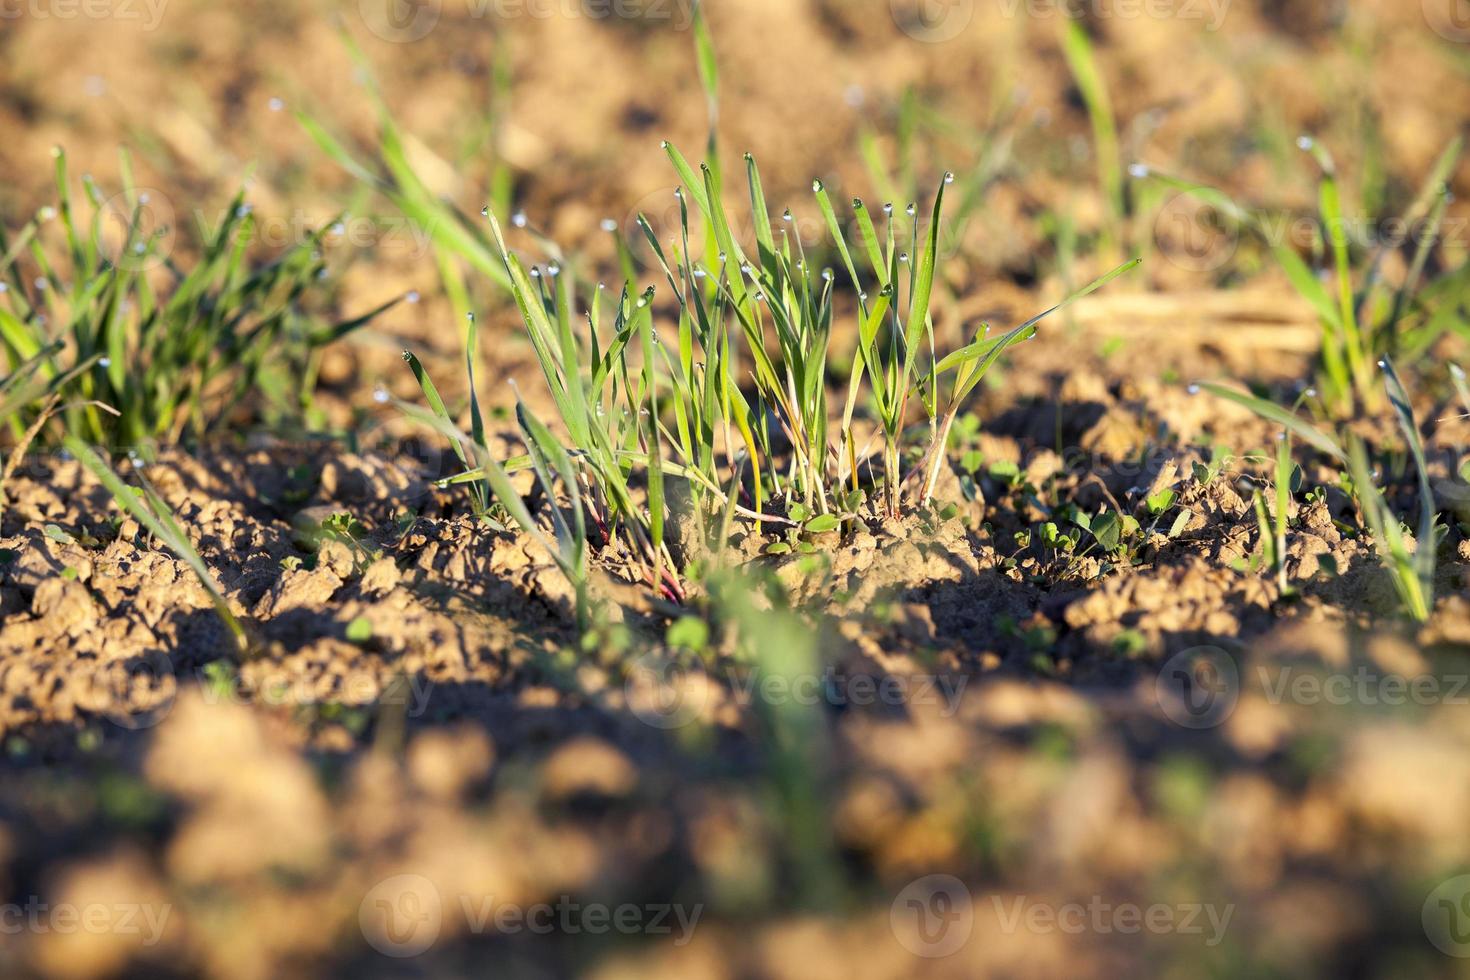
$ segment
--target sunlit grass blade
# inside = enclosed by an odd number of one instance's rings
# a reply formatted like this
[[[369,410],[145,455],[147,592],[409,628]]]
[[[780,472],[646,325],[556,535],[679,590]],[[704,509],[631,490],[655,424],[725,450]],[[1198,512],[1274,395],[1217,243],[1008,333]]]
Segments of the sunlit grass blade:
[[[1217,396],[1239,404],[1265,419],[1281,425],[1304,442],[1342,462],[1347,462],[1347,453],[1337,441],[1294,413],[1271,402],[1222,384],[1203,382],[1198,387]]]
[[[146,488],[139,489],[128,486],[91,447],[77,438],[68,436],[64,441],[65,446],[106,488],[119,505],[190,567],[210,597],[219,618],[231,636],[238,654],[248,653],[253,645],[245,626],[235,616],[212,574],[182,528],[162,500]]]

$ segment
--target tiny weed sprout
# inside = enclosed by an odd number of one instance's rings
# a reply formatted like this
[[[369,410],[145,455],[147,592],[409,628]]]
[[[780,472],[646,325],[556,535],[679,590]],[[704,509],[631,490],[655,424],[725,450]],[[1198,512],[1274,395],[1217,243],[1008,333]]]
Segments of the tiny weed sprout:
[[[340,324],[321,323],[303,311],[303,301],[325,267],[320,256],[323,232],[311,234],[266,265],[254,269],[247,260],[256,220],[239,193],[212,229],[205,229],[198,257],[187,271],[169,252],[170,228],[151,226],[149,194],[136,188],[123,155],[124,191],[107,200],[89,178],[81,200],[74,199],[64,154],[57,150],[55,180],[60,204],[26,224],[12,241],[0,230],[0,278],[8,286],[0,295],[0,355],[9,370],[0,392],[0,420],[18,440],[29,427],[54,415],[70,435],[116,448],[203,437],[216,429],[248,395],[275,401],[280,415],[305,406],[281,404],[298,398],[320,347],[355,330],[392,303]],[[53,211],[65,243],[52,248],[44,227]]]

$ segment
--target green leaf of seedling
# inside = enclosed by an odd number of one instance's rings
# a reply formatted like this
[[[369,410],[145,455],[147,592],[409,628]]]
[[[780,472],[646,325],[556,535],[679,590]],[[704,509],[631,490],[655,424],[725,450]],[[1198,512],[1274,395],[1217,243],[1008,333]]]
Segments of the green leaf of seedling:
[[[823,514],[813,518],[805,524],[805,529],[808,533],[817,534],[833,531],[839,527],[841,522],[837,516],[830,514]]]
[[[1200,387],[1215,395],[1240,404],[1263,418],[1281,425],[1313,447],[1341,461],[1346,461],[1347,454],[1339,443],[1305,420],[1273,403],[1230,387],[1214,383],[1202,383]]]
[[[374,629],[370,620],[365,617],[358,616],[347,624],[345,631],[346,639],[350,642],[361,645],[371,641],[374,635]]]
[[[1121,543],[1122,525],[1118,515],[1112,511],[1102,511],[1092,522],[1091,532],[1104,550],[1109,553],[1115,552]]]
[[[51,540],[63,545],[70,545],[75,543],[75,538],[70,534],[54,523],[49,523],[44,525],[43,532],[46,537]]]
[[[683,616],[670,625],[666,631],[665,642],[672,648],[684,649],[696,653],[703,652],[708,645],[709,637],[709,626],[704,620],[693,616]]]

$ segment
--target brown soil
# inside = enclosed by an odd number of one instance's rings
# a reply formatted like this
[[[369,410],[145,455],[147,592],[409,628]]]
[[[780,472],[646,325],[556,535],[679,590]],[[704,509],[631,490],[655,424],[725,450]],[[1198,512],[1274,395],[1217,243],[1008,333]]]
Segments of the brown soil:
[[[1291,597],[1250,561],[1261,535],[1251,501],[1276,433],[1252,415],[1186,389],[1192,378],[1236,377],[1286,393],[1308,373],[1315,327],[1273,274],[1244,271],[1222,291],[1215,271],[1155,260],[1138,284],[1082,305],[1017,354],[975,404],[980,472],[945,471],[938,512],[878,522],[802,557],[759,557],[762,542],[742,529],[733,547],[774,572],[819,630],[825,696],[795,723],[748,690],[749,664],[668,650],[665,612],[600,555],[621,618],[580,647],[569,584],[529,537],[475,522],[463,494],[431,486],[448,463],[370,398],[375,386],[416,397],[397,352],[407,343],[439,355],[441,388],[453,395],[461,355],[428,255],[400,236],[344,259],[333,296],[355,310],[412,287],[424,294],[327,356],[321,376],[327,422],[371,429],[358,449],[254,434],[140,467],[174,510],[256,644],[242,660],[188,567],[151,539],[74,460],[39,453],[8,482],[0,537],[0,910],[105,908],[103,928],[6,928],[0,974],[57,977],[474,975],[627,977],[1457,975],[1425,901],[1470,867],[1469,544],[1462,523],[1443,542],[1434,617],[1418,630],[1402,623],[1391,583],[1324,463],[1301,453],[1306,483],[1287,542]],[[721,57],[724,147],[756,152],[772,196],[798,198],[814,174],[849,189],[872,185],[854,148],[863,121],[888,134],[903,90],[978,125],[995,101],[1025,92],[1017,158],[961,241],[939,327],[1020,320],[1064,291],[1039,216],[1062,210],[1086,233],[1103,222],[1082,109],[1056,45],[1056,18],[1007,18],[981,2],[961,40],[927,45],[897,31],[888,4],[743,0],[710,8]],[[140,178],[182,203],[224,201],[248,159],[261,161],[250,197],[262,215],[325,217],[360,197],[269,99],[309,105],[364,141],[374,120],[332,23],[316,10],[172,0],[157,27],[30,16],[4,26],[0,205],[15,215],[46,201],[50,144],[65,143],[75,170],[114,180],[116,143],[142,141]],[[1375,152],[1401,201],[1464,121],[1466,52],[1427,30],[1418,4],[1235,3],[1216,33],[1179,19],[1098,20],[1094,30],[1131,156],[1224,185],[1255,204],[1310,210],[1313,183],[1242,132],[1312,133],[1342,150],[1345,174]],[[440,191],[477,209],[489,154],[476,132],[498,50],[506,52],[515,90],[498,151],[517,173],[516,205],[595,266],[611,260],[596,226],[671,188],[660,137],[694,151],[706,136],[687,32],[580,18],[510,18],[493,29],[449,3],[441,26],[417,44],[383,43],[350,22]],[[1083,548],[1066,555],[1017,540],[1057,501],[1149,518],[1144,501],[1166,487],[1176,502],[1131,563]],[[476,909],[674,904],[668,931],[486,928]],[[537,369],[506,308],[484,315],[483,388],[503,406],[511,377],[536,399]],[[1467,499],[1461,474],[1470,425],[1425,393],[1431,475],[1446,510]],[[905,896],[930,909],[934,874],[962,881],[965,934],[953,950],[912,926]],[[1175,688],[1194,657],[1237,672],[1203,716]],[[1120,928],[1117,908],[1167,910],[1169,927]],[[1206,445],[1225,445],[1238,457],[1205,483]],[[376,903],[432,924],[404,939]],[[1400,513],[1415,512],[1409,475],[1389,482]],[[1452,217],[1466,218],[1470,173],[1460,170]],[[358,522],[351,540],[321,533],[336,514]],[[1087,928],[1046,924],[1080,906]],[[987,471],[1012,462],[1026,491]]]

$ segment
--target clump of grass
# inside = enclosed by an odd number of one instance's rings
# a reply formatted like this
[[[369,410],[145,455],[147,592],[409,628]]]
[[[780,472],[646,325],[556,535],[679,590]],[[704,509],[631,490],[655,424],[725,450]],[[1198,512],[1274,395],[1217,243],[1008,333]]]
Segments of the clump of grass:
[[[470,482],[475,513],[483,519],[490,520],[492,505],[498,505],[513,521],[542,546],[575,589],[575,615],[579,628],[587,628],[592,615],[587,564],[588,538],[585,514],[577,478],[569,455],[523,404],[517,404],[517,419],[530,453],[502,465],[490,452],[474,378],[475,344],[473,326],[467,332],[466,353],[470,399],[471,434],[467,435],[458,428],[426,370],[413,352],[405,351],[403,355],[419,383],[430,409],[399,403],[405,412],[444,435],[467,470],[461,481]],[[531,466],[551,506],[555,541],[549,540],[511,483],[509,473]],[[570,502],[565,513],[556,504],[558,488]]]
[[[1446,183],[1460,159],[1463,143],[1457,136],[1447,147],[1397,226],[1414,231],[1415,246],[1404,278],[1396,286],[1384,281],[1381,265],[1391,242],[1379,242],[1371,250],[1356,249],[1349,232],[1354,220],[1346,213],[1336,164],[1326,147],[1305,136],[1298,143],[1319,166],[1319,240],[1316,250],[1326,259],[1330,276],[1324,280],[1286,237],[1283,224],[1268,216],[1248,210],[1219,190],[1170,177],[1149,168],[1150,176],[1198,197],[1216,209],[1236,230],[1253,232],[1265,241],[1295,291],[1313,307],[1322,327],[1317,385],[1326,410],[1339,417],[1383,407],[1383,394],[1375,379],[1375,365],[1386,356],[1412,366],[1449,332],[1465,332],[1464,299],[1470,280],[1470,261],[1430,279],[1431,262],[1451,197]]]
[[[1346,444],[1296,414],[1273,403],[1226,386],[1215,384],[1203,385],[1209,392],[1240,404],[1268,420],[1282,425],[1289,433],[1343,465],[1350,478],[1351,489],[1383,563],[1391,577],[1405,612],[1418,623],[1428,619],[1433,609],[1436,554],[1441,535],[1423,445],[1408,394],[1390,357],[1377,362],[1384,376],[1384,393],[1392,406],[1414,465],[1418,484],[1419,516],[1412,550],[1408,534],[1379,487],[1365,444],[1359,436],[1349,433]],[[1281,490],[1282,479],[1290,480],[1289,458],[1284,451],[1277,455],[1277,512],[1274,526],[1267,518],[1258,498],[1256,504],[1261,519],[1263,540],[1268,554],[1278,559],[1284,549],[1285,505]],[[1284,569],[1278,564],[1274,565],[1281,583],[1285,584]]]
[[[467,274],[482,276],[506,291],[511,285],[497,253],[481,225],[429,187],[410,162],[409,149],[412,138],[399,127],[373,77],[369,63],[359,47],[345,32],[342,36],[378,117],[378,141],[373,148],[352,147],[332,133],[326,124],[308,111],[297,110],[294,115],[308,134],[329,157],[360,182],[382,196],[429,238],[434,248],[441,281],[457,315],[467,316],[473,309]],[[509,206],[513,177],[507,164],[496,158],[490,176],[493,203],[502,208]],[[498,103],[509,99],[502,64],[497,64],[496,92]],[[494,111],[486,122],[486,139],[493,145],[498,137],[498,113]]]
[[[983,325],[969,344],[942,358],[935,353],[930,303],[937,267],[945,181],[939,184],[926,226],[913,205],[900,216],[886,208],[882,238],[862,201],[853,202],[862,271],[821,182],[813,189],[855,293],[850,299],[858,337],[843,411],[836,425],[828,401],[829,345],[839,305],[838,276],[831,269],[815,274],[798,240],[775,232],[754,158],[746,157],[746,172],[754,229],[753,252],[735,236],[716,171],[706,163],[696,171],[674,146],[665,146],[682,183],[677,238],[666,247],[643,216],[638,221],[672,293],[667,344],[654,324],[656,290],[627,281],[615,301],[600,285],[591,289],[577,318],[574,276],[557,262],[528,268],[509,246],[497,218],[486,209],[488,226],[570,449],[564,452],[521,404],[518,414],[538,470],[555,471],[563,490],[585,509],[602,542],[622,541],[642,565],[644,578],[671,598],[680,598],[679,575],[665,541],[670,506],[666,480],[683,480],[696,514],[719,520],[831,530],[860,517],[895,517],[931,498],[954,421],[985,374],[1007,350],[1033,336],[1039,320],[1138,265],[1136,260],[1109,273],[1052,309],[993,339]],[[489,458],[475,394],[469,406],[478,460],[457,448],[466,467],[478,511],[505,497],[504,467]],[[928,423],[919,463],[904,470],[908,424],[921,407]],[[860,406],[872,411],[880,429],[877,448],[856,445],[853,421]],[[696,259],[690,200],[705,222],[716,255]],[[451,418],[421,366],[409,361],[441,426]],[[863,467],[882,501],[867,506]],[[465,340],[472,373],[475,341],[472,323]]]
[[[44,209],[11,240],[0,230],[0,359],[34,391],[57,393],[63,401],[55,411],[67,434],[118,448],[204,437],[228,417],[230,409],[284,369],[301,378],[316,349],[356,329],[391,304],[342,323],[322,324],[300,312],[301,302],[325,268],[320,254],[325,227],[258,269],[247,260],[256,222],[241,192],[231,202],[217,226],[207,231],[193,268],[182,269],[167,252],[168,227],[149,227],[147,194],[137,190],[124,154],[122,192],[109,200],[89,177],[83,179],[83,196],[75,199],[63,152],[57,150],[55,176],[59,205]],[[42,412],[40,399],[5,399],[0,420],[17,440]],[[56,220],[66,243],[58,260],[42,241],[44,226]],[[108,241],[108,223],[121,220],[121,240]]]

